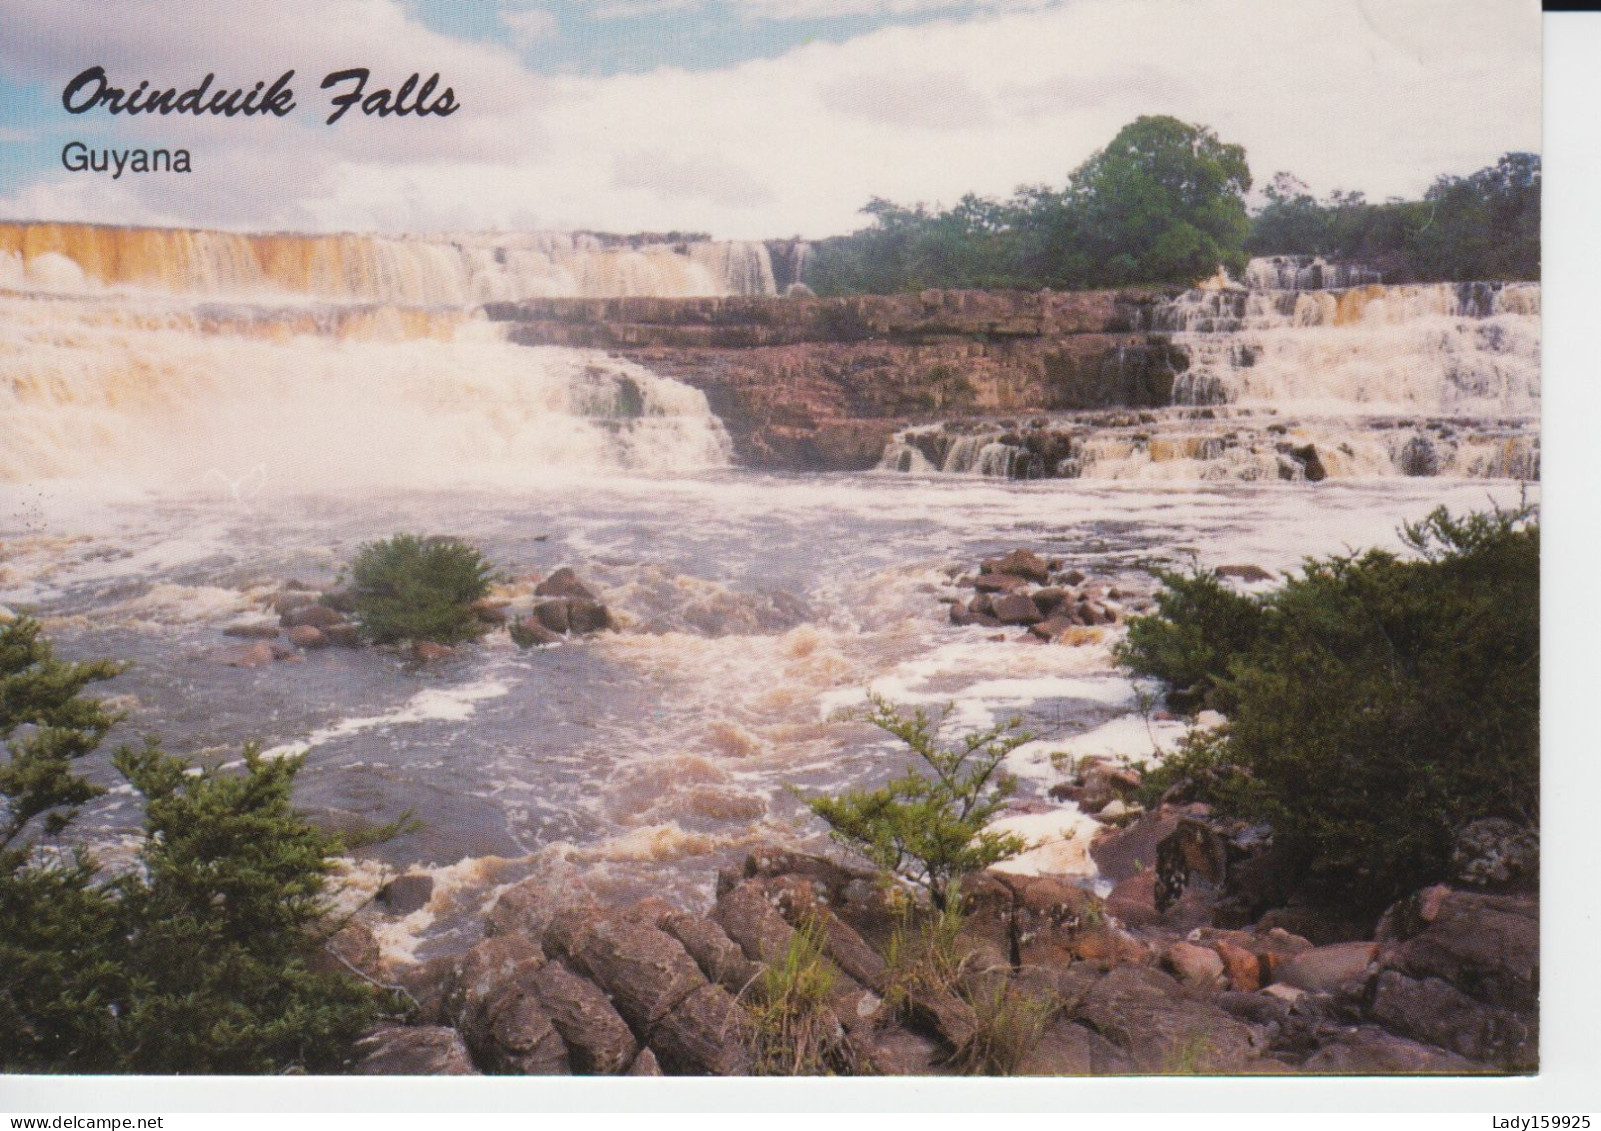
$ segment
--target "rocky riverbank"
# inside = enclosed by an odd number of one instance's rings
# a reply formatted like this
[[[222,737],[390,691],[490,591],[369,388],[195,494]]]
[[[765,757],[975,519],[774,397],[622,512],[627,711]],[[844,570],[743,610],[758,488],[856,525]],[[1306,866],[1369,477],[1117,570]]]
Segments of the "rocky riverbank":
[[[1065,878],[987,872],[969,878],[960,930],[941,943],[944,969],[914,956],[929,919],[872,875],[829,860],[775,848],[753,852],[739,868],[719,874],[716,905],[699,915],[651,898],[626,907],[601,906],[587,892],[529,881],[506,890],[486,917],[484,939],[463,955],[387,970],[364,927],[352,924],[331,943],[343,963],[404,987],[416,1005],[406,1023],[384,1025],[362,1041],[357,1071],[365,1073],[661,1074],[739,1075],[774,1069],[769,1014],[760,1008],[807,936],[819,939],[827,989],[808,1017],[805,1071],[873,1075],[939,1075],[966,1072],[1055,1075],[1331,1073],[1340,1074],[1524,1072],[1537,1065],[1538,901],[1523,870],[1486,886],[1483,850],[1464,863],[1456,885],[1431,887],[1389,909],[1368,937],[1323,943],[1263,921],[1236,929],[1203,925],[1225,886],[1202,887],[1160,912],[1149,869],[1137,869],[1104,900]],[[1167,806],[1097,840],[1097,857],[1108,861],[1155,849],[1198,809]]]

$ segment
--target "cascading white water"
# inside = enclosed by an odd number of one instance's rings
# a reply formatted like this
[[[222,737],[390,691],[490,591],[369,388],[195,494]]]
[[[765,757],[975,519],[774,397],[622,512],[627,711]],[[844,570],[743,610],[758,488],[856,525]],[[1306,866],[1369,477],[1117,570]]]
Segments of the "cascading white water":
[[[267,488],[525,483],[561,470],[675,472],[724,465],[730,456],[728,438],[699,391],[594,351],[512,346],[499,328],[469,314],[395,309],[288,311],[3,297],[0,311],[0,482],[106,478],[180,489],[254,491]]]
[[[126,228],[54,223],[0,223],[0,289],[47,293],[154,292],[233,300],[369,302],[415,305],[461,306],[538,297],[701,296],[774,294],[776,288],[767,246],[759,242],[617,240],[581,233],[471,234],[435,237],[405,236],[246,234],[199,230]]]
[[[1172,408],[1136,413],[1093,413],[1025,425],[1009,423],[922,426],[902,432],[886,448],[881,469],[1019,478],[1088,478],[1211,481],[1293,480],[1397,475],[1538,479],[1540,376],[1540,287],[1538,283],[1475,283],[1386,286],[1370,281],[1373,271],[1296,256],[1252,260],[1243,287],[1222,275],[1155,308],[1145,329],[1163,334],[1188,357],[1173,383]]]

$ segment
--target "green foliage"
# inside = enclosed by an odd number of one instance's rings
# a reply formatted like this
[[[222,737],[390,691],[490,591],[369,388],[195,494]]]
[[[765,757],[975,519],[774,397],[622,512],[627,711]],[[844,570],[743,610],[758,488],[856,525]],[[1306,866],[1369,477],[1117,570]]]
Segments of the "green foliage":
[[[1035,996],[1014,986],[1006,972],[998,971],[976,980],[962,995],[973,1011],[976,1024],[974,1035],[957,1054],[954,1062],[966,1072],[977,1075],[1004,1076],[1017,1074],[1036,1047],[1060,1005],[1054,995]]]
[[[1021,853],[1027,847],[1019,837],[986,829],[991,818],[1002,809],[1016,782],[1000,770],[1006,756],[1033,736],[1015,732],[1016,720],[961,737],[950,747],[939,742],[938,731],[950,709],[933,718],[920,708],[905,716],[884,698],[871,694],[866,720],[904,742],[931,776],[912,764],[903,775],[877,789],[851,791],[839,797],[806,798],[809,808],[828,823],[836,839],[862,853],[879,868],[926,889],[936,908],[944,908],[961,877]]]
[[[359,982],[307,968],[328,912],[324,888],[334,844],[295,815],[288,801],[299,760],[265,761],[247,749],[243,775],[193,770],[152,744],[118,753],[113,764],[146,803],[146,820],[135,869],[104,875],[87,853],[37,841],[21,844],[21,833],[42,815],[47,836],[59,835],[79,805],[101,792],[72,772],[71,762],[92,751],[116,717],[80,693],[87,684],[116,674],[117,664],[64,664],[54,659],[33,622],[16,622],[0,633],[0,730],[9,757],[0,774],[7,810],[6,842],[0,860],[0,1069],[14,1071],[131,1072],[275,1072],[289,1067],[335,1069],[376,1010],[372,993]]]
[[[1265,192],[1267,203],[1254,218],[1247,247],[1252,255],[1307,254],[1362,261],[1378,267],[1390,282],[1539,279],[1542,163],[1538,154],[1511,152],[1467,177],[1445,175],[1437,178],[1422,200],[1369,203],[1361,193],[1336,191],[1321,203],[1292,175],[1280,172]]]
[[[1237,269],[1244,263],[1242,247],[1250,226],[1243,197],[1252,183],[1242,147],[1220,142],[1211,130],[1166,117],[1142,117],[1121,130],[1108,146],[1072,173],[1065,187],[1021,186],[1005,201],[966,195],[952,208],[907,207],[876,197],[863,210],[873,224],[853,235],[821,241],[808,268],[808,282],[818,294],[893,293],[930,288],[1038,288],[1079,289],[1139,283],[1192,284],[1224,265]]]
[[[0,795],[5,801],[4,823],[0,825],[0,861],[15,852],[26,852],[19,839],[32,820],[43,815],[44,833],[54,836],[73,818],[78,807],[104,792],[73,772],[73,762],[93,751],[120,715],[81,693],[89,684],[114,678],[122,666],[111,662],[71,663],[57,659],[49,642],[41,638],[38,621],[20,618],[0,626],[0,749],[8,756],[0,769]]]
[[[1192,629],[1224,659],[1210,671],[1231,709],[1227,732],[1184,755],[1213,778],[1212,800],[1227,812],[1270,822],[1278,840],[1302,861],[1304,879],[1366,907],[1378,907],[1446,874],[1454,831],[1474,819],[1498,815],[1531,825],[1538,822],[1539,624],[1539,534],[1531,509],[1454,517],[1443,508],[1402,531],[1413,558],[1378,551],[1306,562],[1300,575],[1262,602],[1260,629],[1246,644],[1208,637],[1208,627],[1183,604],[1164,607],[1177,628]]]
[[[970,961],[970,950],[962,936],[968,917],[956,886],[948,892],[945,905],[920,915],[920,909],[909,905],[903,908],[900,921],[891,935],[885,957],[888,974],[886,1000],[892,1008],[904,1011],[913,995],[927,993],[940,994],[954,991]]]
[[[822,1075],[848,1068],[836,1033],[837,1023],[826,1006],[837,982],[837,972],[825,957],[825,940],[823,924],[814,917],[800,924],[780,960],[766,965],[752,987],[752,997],[745,1006],[752,1019],[754,1042],[754,1068],[757,1075]]]
[[[1127,638],[1117,649],[1118,660],[1140,674],[1162,679],[1168,686],[1167,699],[1178,710],[1190,710],[1205,706],[1227,711],[1230,706],[1228,690],[1221,686],[1226,677],[1228,661],[1250,649],[1260,630],[1265,612],[1259,600],[1234,592],[1213,573],[1194,566],[1188,574],[1160,570],[1155,573],[1163,585],[1157,596],[1158,612],[1130,620]]]
[[[431,641],[448,645],[474,638],[482,630],[471,605],[489,593],[491,570],[477,549],[449,538],[424,538],[409,534],[397,534],[389,539],[361,546],[351,568],[356,618],[364,633],[376,642]]]

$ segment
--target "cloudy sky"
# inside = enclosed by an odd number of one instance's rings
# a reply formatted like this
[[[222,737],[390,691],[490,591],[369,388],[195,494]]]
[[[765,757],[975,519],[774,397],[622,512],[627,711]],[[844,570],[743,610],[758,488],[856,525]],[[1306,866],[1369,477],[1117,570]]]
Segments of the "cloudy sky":
[[[1245,146],[1258,183],[1289,169],[1318,192],[1358,188],[1373,198],[1419,194],[1439,172],[1470,173],[1509,149],[1540,149],[1540,21],[1538,0],[471,0],[0,0],[0,217],[284,230],[690,229],[728,238],[833,234],[861,226],[860,207],[871,197],[951,203],[966,191],[1003,195],[1020,183],[1063,183],[1068,172],[1139,114],[1175,114]],[[115,86],[192,87],[210,70],[218,87],[251,86],[293,67],[297,109],[284,120],[68,115],[60,101],[67,80],[94,63],[105,66]],[[330,127],[323,74],[356,65],[371,68],[373,88],[438,71],[463,107],[448,119],[346,117]],[[192,174],[67,174],[60,150],[71,139],[95,148],[187,147]]]

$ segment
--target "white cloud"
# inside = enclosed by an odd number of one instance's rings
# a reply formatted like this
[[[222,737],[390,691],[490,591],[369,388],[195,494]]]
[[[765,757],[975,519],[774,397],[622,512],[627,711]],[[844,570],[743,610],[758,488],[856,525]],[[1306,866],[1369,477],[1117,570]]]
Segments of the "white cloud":
[[[0,66],[61,81],[93,57],[121,76],[190,83],[208,68],[235,85],[295,65],[302,108],[284,122],[99,119],[124,145],[151,138],[193,149],[191,176],[107,179],[63,174],[0,202],[0,214],[131,222],[163,218],[237,227],[703,229],[727,237],[834,234],[860,225],[857,209],[872,196],[952,203],[965,192],[1006,193],[1019,183],[1062,183],[1068,172],[1139,113],[1173,113],[1245,146],[1259,181],[1288,168],[1319,192],[1358,187],[1374,198],[1420,193],[1440,171],[1469,172],[1509,149],[1540,147],[1540,16],[1533,0],[1463,5],[1453,0],[1287,4],[1279,0],[1075,0],[1071,5],[885,29],[838,44],[821,42],[715,71],[539,78],[505,47],[450,40],[417,24],[395,0],[216,4],[202,20],[191,6],[142,1],[105,37],[103,8],[89,0],[6,0],[14,26],[0,41]],[[360,64],[391,85],[415,70],[441,71],[464,106],[452,118],[322,121],[316,79],[327,69]]]
[[[504,9],[498,13],[498,19],[509,31],[513,44],[519,48],[526,48],[534,44],[554,37],[558,33],[559,22],[554,13],[542,8]]]

